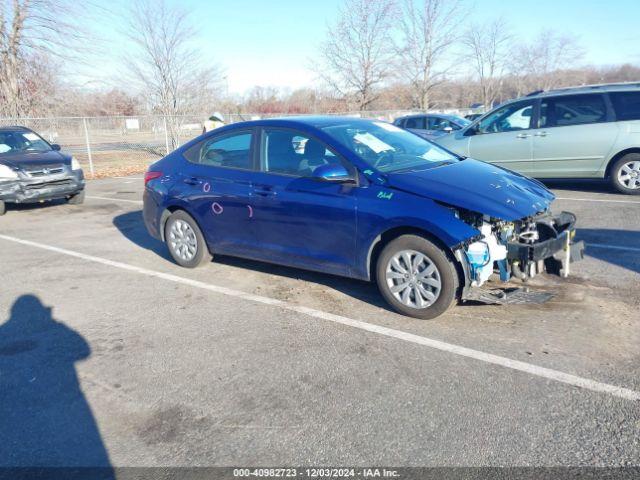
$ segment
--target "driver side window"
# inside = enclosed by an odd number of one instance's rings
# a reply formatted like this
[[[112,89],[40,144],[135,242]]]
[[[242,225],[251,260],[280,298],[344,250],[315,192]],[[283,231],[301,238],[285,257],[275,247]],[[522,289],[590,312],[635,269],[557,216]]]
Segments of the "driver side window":
[[[497,133],[523,130],[531,128],[531,123],[533,111],[533,101],[527,101],[508,105],[499,108],[485,118],[478,124],[477,133],[483,134],[490,133]]]
[[[263,132],[260,165],[261,171],[271,173],[300,177],[310,177],[318,166],[330,164],[343,164],[340,158],[327,148],[325,144],[303,133],[285,129],[267,129]]]

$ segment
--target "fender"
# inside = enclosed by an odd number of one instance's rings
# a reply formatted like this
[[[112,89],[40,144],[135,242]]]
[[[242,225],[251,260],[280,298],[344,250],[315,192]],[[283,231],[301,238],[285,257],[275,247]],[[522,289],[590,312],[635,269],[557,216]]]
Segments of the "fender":
[[[452,252],[460,245],[480,235],[479,231],[456,217],[453,211],[428,199],[418,199],[419,208],[420,216],[412,215],[405,215],[386,218],[370,213],[359,211],[358,216],[357,242],[356,255],[353,276],[357,278],[368,280],[371,278],[370,271],[372,256],[375,246],[382,240],[386,233],[396,229],[418,230],[426,233]]]
[[[171,201],[163,205],[159,210],[158,226],[160,235],[163,242],[165,241],[165,233],[164,233],[166,221],[173,211],[180,209],[186,212],[197,222],[196,218],[190,208],[189,204],[183,200],[179,198],[172,198]]]

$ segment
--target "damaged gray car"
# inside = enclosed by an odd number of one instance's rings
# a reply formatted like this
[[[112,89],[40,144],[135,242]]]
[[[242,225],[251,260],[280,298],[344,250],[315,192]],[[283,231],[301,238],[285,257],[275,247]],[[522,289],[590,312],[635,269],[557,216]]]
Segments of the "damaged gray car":
[[[78,161],[70,155],[60,152],[60,145],[50,144],[35,132],[26,127],[0,127],[0,216],[6,212],[6,203],[34,203],[66,198],[71,204],[81,204],[84,200],[84,190],[85,184],[83,172]]]

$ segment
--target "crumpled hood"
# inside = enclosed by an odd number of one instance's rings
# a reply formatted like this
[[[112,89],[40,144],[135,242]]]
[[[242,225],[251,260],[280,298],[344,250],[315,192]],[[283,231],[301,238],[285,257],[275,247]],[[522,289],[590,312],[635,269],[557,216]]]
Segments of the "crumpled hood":
[[[44,166],[64,163],[65,164],[70,165],[71,157],[56,151],[50,151],[46,152],[21,152],[13,154],[4,154],[0,155],[0,164],[3,164],[13,168],[32,168],[40,166]]]
[[[512,171],[472,159],[468,159],[439,167],[387,174],[388,186],[438,201],[507,221],[517,220],[546,210],[555,197],[549,190],[540,183]]]

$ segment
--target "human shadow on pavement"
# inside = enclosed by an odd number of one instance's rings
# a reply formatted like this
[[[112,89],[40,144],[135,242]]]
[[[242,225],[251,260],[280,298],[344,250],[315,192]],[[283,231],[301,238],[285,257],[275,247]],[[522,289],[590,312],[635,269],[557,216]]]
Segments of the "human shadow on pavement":
[[[0,478],[86,478],[115,479],[109,457],[90,407],[81,389],[74,363],[89,358],[91,353],[90,346],[81,335],[52,317],[52,308],[44,306],[35,295],[22,295],[13,303],[9,320],[0,325]]]

